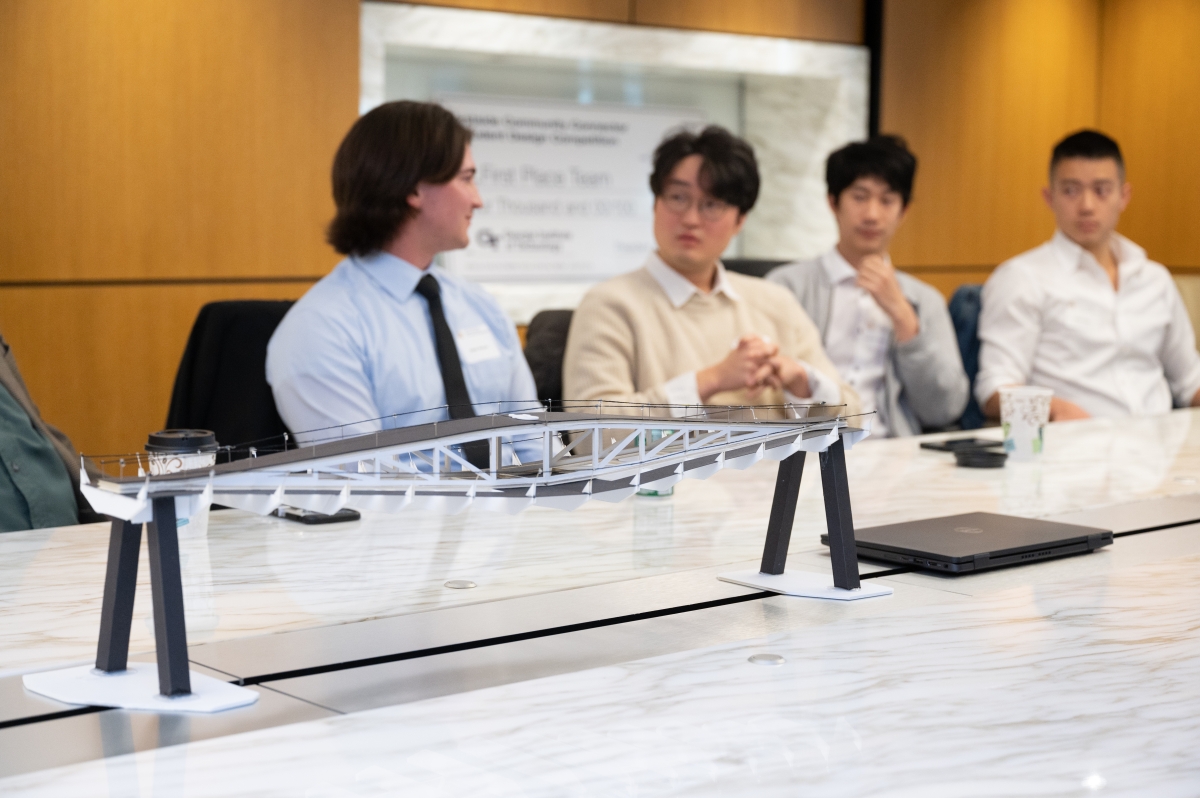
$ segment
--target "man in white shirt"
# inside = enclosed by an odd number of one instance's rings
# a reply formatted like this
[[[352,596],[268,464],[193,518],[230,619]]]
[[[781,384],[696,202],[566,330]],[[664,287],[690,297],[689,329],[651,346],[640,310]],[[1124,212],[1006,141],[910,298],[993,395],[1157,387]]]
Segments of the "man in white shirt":
[[[741,228],[757,197],[760,181],[752,147],[722,128],[711,126],[698,133],[682,132],[665,139],[656,150],[650,183],[654,194],[654,234],[658,247],[642,268],[607,281],[590,290],[573,316],[563,367],[565,400],[608,400],[665,405],[664,412],[693,412],[696,405],[779,405],[785,402],[844,404],[849,412],[857,412],[857,397],[840,379],[823,351],[814,325],[788,292],[763,280],[726,272],[718,258]]]
[[[920,434],[924,428],[944,427],[960,419],[969,397],[969,383],[964,371],[953,327],[942,295],[931,286],[894,268],[887,251],[903,220],[912,192],[917,161],[902,140],[892,136],[876,136],[865,142],[854,142],[829,155],[826,166],[828,201],[838,223],[840,241],[822,257],[775,268],[767,278],[790,289],[817,326],[830,359],[860,397],[864,412],[877,411],[872,423],[872,434],[893,437]]]
[[[1036,385],[1054,389],[1050,420],[1113,417],[1166,412],[1174,406],[1200,405],[1200,360],[1191,323],[1177,288],[1165,267],[1147,259],[1145,251],[1114,231],[1131,195],[1119,147],[1111,138],[1088,129],[1064,138],[1054,149],[1044,199],[1054,213],[1058,229],[1050,242],[1001,264],[984,285],[979,330],[981,345],[976,395],[987,416],[999,416],[999,387],[1011,385]]]

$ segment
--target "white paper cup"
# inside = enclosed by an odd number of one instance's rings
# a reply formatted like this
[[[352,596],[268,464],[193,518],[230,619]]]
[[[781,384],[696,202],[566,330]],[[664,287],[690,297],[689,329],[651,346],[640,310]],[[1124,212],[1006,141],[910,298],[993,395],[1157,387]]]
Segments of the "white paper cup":
[[[1001,419],[1004,436],[1004,449],[1014,461],[1033,461],[1043,453],[1043,433],[1045,424],[1049,422],[1050,406],[1053,393],[1052,389],[1029,386],[1015,386],[999,388]]]
[[[180,471],[214,466],[216,459],[216,452],[173,453],[147,452],[150,476],[158,476],[176,473]]]
[[[152,452],[148,454],[150,475],[155,476],[176,473],[185,470],[210,467],[215,464],[216,452],[200,452],[184,454]],[[204,537],[207,533],[209,509],[206,505],[189,518],[177,518],[180,537]]]

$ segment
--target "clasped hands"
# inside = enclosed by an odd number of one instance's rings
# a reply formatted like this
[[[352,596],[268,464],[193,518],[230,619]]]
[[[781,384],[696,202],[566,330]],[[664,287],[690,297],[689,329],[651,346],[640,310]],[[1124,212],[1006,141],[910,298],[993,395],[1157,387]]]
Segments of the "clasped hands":
[[[697,389],[702,401],[707,402],[712,395],[724,391],[745,390],[752,401],[767,388],[783,389],[800,398],[809,398],[811,394],[807,371],[803,365],[780,353],[778,345],[755,334],[749,334],[742,337],[723,360],[696,373]]]

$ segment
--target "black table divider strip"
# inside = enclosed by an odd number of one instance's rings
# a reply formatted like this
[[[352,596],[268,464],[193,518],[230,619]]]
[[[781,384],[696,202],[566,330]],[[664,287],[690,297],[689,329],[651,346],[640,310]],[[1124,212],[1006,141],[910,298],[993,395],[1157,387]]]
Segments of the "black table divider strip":
[[[913,566],[902,566],[859,575],[861,580],[884,577],[912,572],[917,569]]]
[[[248,686],[340,671],[487,647],[575,632],[740,603],[766,598],[777,594],[769,592],[754,593],[658,610],[519,633],[411,651],[350,660],[343,662],[284,671],[236,680],[237,684]]]
[[[36,723],[95,713],[112,709],[111,707],[97,706],[92,705],[79,707],[46,714],[31,716],[4,721],[0,721],[0,729],[15,727]]]
[[[1141,529],[1133,530],[1113,534],[1114,539],[1129,536],[1185,526],[1200,523],[1200,518],[1170,523]]]
[[[768,591],[749,594],[676,607],[516,634],[367,658],[239,679],[231,679],[230,683],[246,686],[260,685],[268,682],[351,669],[497,645],[659,617],[756,600],[776,595]],[[106,711],[114,708],[101,706],[85,706],[0,722],[0,729],[20,726]],[[193,663],[206,667],[201,663]]]
[[[247,686],[340,671],[487,647],[581,631],[745,602],[780,595],[772,592],[763,591],[756,593],[598,620],[448,645],[359,659],[319,666],[297,669],[236,680],[237,684]],[[882,577],[913,571],[912,567],[901,567],[862,575],[862,579]]]

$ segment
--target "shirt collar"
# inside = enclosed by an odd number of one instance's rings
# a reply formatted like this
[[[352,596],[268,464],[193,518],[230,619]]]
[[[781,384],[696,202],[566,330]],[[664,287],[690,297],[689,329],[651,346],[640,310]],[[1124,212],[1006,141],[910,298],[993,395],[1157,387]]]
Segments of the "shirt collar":
[[[1119,274],[1134,270],[1148,259],[1144,249],[1118,233],[1114,232],[1111,239],[1114,255],[1117,261]],[[1081,246],[1069,238],[1060,230],[1056,230],[1050,243],[1052,249],[1059,257],[1064,264],[1077,269],[1089,261],[1095,262],[1093,257]]]
[[[857,277],[857,271],[844,257],[835,246],[821,258],[821,263],[829,280],[835,285],[847,281],[855,281]]]
[[[696,286],[664,262],[657,253],[651,253],[644,266],[666,294],[669,300],[676,309],[681,308],[694,295],[702,293]],[[740,297],[730,283],[724,265],[718,261],[716,276],[711,294],[723,294],[732,300],[739,301]]]
[[[385,291],[398,300],[403,302],[412,296],[418,281],[427,273],[433,274],[440,282],[444,275],[437,266],[431,266],[426,270],[422,270],[405,260],[386,252],[380,251],[364,256],[351,256],[350,261],[363,271]]]

